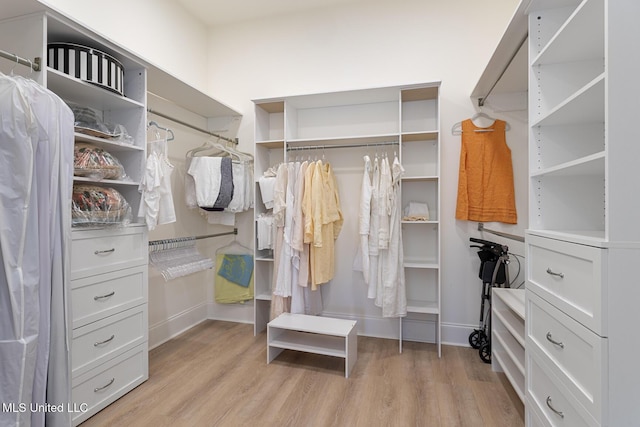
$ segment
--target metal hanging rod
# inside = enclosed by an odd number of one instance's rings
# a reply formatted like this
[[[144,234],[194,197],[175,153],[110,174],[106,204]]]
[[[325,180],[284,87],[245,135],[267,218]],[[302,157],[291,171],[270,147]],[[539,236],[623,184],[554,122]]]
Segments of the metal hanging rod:
[[[528,32],[519,43],[517,48],[511,56],[509,60],[502,71],[489,90],[485,96],[478,98],[478,106],[483,107],[487,98],[488,98],[504,75],[507,70],[526,41],[528,37]]]
[[[352,144],[332,145],[301,146],[287,147],[287,151],[312,150],[322,149],[345,148],[369,147],[396,145],[400,144],[396,141],[391,142],[371,143]]]
[[[152,114],[172,121],[179,124],[197,131],[226,141],[237,145],[239,143],[237,138],[232,139],[220,135],[205,129],[200,128],[178,119],[172,117],[163,113],[148,108],[147,111]]]
[[[237,235],[239,230],[235,227],[233,231],[213,234],[195,236],[178,238],[164,239],[149,241],[149,246],[156,245],[160,245],[176,243],[193,240],[198,240],[229,235]]]
[[[487,229],[485,228],[483,223],[478,223],[478,231],[485,232],[502,237],[514,240],[521,242],[525,241],[524,237],[520,236],[493,230]]]
[[[35,71],[41,71],[41,58],[37,57],[32,60],[25,59],[18,56],[2,50],[0,50],[0,57],[13,61],[19,64],[24,65],[29,67]]]

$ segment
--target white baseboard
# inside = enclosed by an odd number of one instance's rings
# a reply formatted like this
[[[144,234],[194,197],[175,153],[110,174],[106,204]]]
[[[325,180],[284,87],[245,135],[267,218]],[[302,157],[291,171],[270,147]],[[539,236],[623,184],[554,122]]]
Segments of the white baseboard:
[[[213,302],[207,302],[207,319],[233,322],[240,323],[248,323],[253,324],[254,309],[253,308],[253,302],[248,302],[244,304],[220,304]]]
[[[207,319],[207,304],[203,303],[176,314],[165,320],[149,326],[149,349],[152,349],[164,343],[174,337],[186,331]]]
[[[253,324],[253,303],[243,304],[218,304],[214,302],[207,302],[191,308],[149,327],[149,349],[154,348],[193,327],[207,319]],[[389,339],[398,339],[400,331],[398,318],[387,318],[368,316],[352,317],[339,313],[323,312],[322,316],[346,319],[358,320],[358,335]],[[435,343],[435,321],[410,318],[404,318],[403,323],[404,340]],[[469,346],[468,337],[478,325],[470,325],[447,323],[442,323],[442,344],[458,346]]]
[[[468,337],[479,325],[468,325],[462,324],[442,323],[442,344],[469,347]]]

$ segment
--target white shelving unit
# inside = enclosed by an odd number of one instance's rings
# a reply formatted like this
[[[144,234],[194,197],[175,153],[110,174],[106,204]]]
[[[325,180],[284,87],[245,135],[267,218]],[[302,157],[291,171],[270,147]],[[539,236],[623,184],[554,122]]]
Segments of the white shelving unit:
[[[640,188],[629,183],[637,181],[637,163],[640,153],[631,124],[637,120],[640,91],[634,83],[640,70],[639,56],[628,49],[629,40],[638,40],[640,29],[628,17],[640,14],[640,4],[605,0],[563,0],[555,2],[532,0],[529,6],[529,149],[530,227],[526,236],[526,382],[525,401],[527,425],[625,425],[640,417],[638,382],[635,356],[640,350],[637,340],[631,339],[640,292],[635,284],[635,265],[640,256]]]
[[[525,289],[493,288],[491,295],[492,299],[491,340],[492,370],[504,372],[520,399],[524,401],[525,387],[525,293]]]
[[[401,320],[399,331],[400,351],[403,339],[436,342],[440,353],[440,187],[439,82],[431,83],[255,100],[255,173],[256,180],[269,168],[287,160],[287,148],[304,147],[352,145],[362,145],[362,149],[346,148],[341,153],[342,167],[360,166],[367,145],[393,142],[398,144],[397,148],[381,147],[379,152],[397,152],[405,171],[402,181],[402,207],[412,200],[429,204],[429,221],[403,221],[401,225],[403,234],[405,259],[404,263],[409,315],[406,321],[422,326],[418,328],[404,327]],[[273,267],[273,253],[256,250],[255,280],[254,333],[264,330],[269,320]],[[260,197],[260,190],[256,183],[255,218],[267,211]],[[434,333],[424,332],[425,321],[433,321]],[[407,336],[405,331],[418,329],[418,333]],[[351,317],[357,313],[344,312],[340,316]],[[310,154],[317,154],[321,150],[314,150]]]

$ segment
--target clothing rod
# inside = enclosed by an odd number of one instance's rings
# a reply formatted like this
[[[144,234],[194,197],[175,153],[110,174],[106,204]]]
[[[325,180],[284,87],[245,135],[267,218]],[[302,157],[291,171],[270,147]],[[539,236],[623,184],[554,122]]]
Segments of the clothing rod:
[[[368,143],[354,144],[332,145],[323,145],[307,146],[303,146],[287,147],[287,151],[308,150],[321,149],[344,148],[367,147],[383,146],[394,145],[398,145],[398,142],[383,142],[381,143]]]
[[[488,229],[485,228],[483,223],[478,223],[478,231],[485,232],[499,236],[514,240],[521,242],[525,241],[524,237],[507,233],[505,233]]]
[[[483,107],[487,98],[488,98],[504,75],[507,70],[524,44],[527,41],[528,35],[527,33],[518,45],[518,47],[512,55],[506,65],[485,96],[478,98],[478,106]]]
[[[149,245],[155,245],[175,243],[190,239],[198,240],[210,238],[223,236],[230,235],[237,235],[239,230],[235,227],[233,231],[214,234],[194,236],[190,237],[176,238],[155,240],[153,241],[149,241]]]
[[[0,50],[0,57],[2,57],[15,62],[22,65],[28,66],[35,71],[41,71],[41,58],[37,57],[32,60],[25,59],[18,56],[2,50]]]
[[[210,131],[200,128],[178,119],[172,117],[163,113],[148,108],[147,111],[152,114],[159,116],[172,121],[179,124],[197,131],[210,135],[237,145],[238,143],[238,138],[233,139],[225,137]]]

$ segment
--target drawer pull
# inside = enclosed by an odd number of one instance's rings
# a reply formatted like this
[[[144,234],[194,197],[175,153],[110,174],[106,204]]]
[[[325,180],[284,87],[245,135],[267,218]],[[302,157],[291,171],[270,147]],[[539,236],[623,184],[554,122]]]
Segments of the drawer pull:
[[[551,332],[548,332],[546,335],[547,340],[553,344],[561,348],[564,348],[564,344],[561,342],[555,341],[552,336]]]
[[[564,278],[564,274],[562,273],[554,272],[551,268],[547,268],[546,272],[550,275],[557,276],[561,278]]]
[[[115,335],[111,334],[113,335],[109,338],[103,341],[100,342],[96,342],[95,341],[94,346],[98,347],[97,346],[103,345],[110,342],[111,341],[115,338]]]
[[[108,298],[114,295],[115,295],[115,291],[113,291],[109,293],[104,295],[99,296],[95,296],[94,299],[94,300],[98,301],[99,300]]]
[[[112,249],[104,250],[97,250],[93,253],[96,255],[104,254],[108,253],[112,253],[115,252],[115,248],[110,248]]]
[[[553,407],[551,398],[549,395],[546,399],[546,403],[549,408],[550,409],[556,414],[562,418],[564,418],[564,413],[560,411],[559,411]]]
[[[98,392],[105,389],[114,383],[115,379],[116,378],[112,378],[107,384],[101,387],[94,388],[94,392]]]

